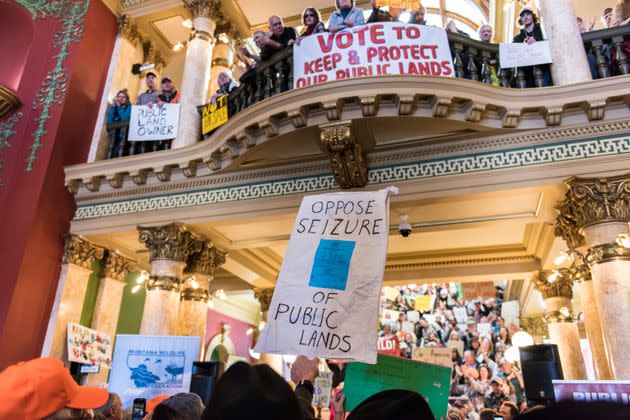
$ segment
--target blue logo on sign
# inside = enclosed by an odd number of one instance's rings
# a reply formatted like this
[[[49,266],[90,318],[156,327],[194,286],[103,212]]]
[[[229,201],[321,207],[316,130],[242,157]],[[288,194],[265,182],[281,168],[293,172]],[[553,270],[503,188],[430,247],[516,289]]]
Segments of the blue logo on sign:
[[[321,239],[316,251],[310,277],[309,286],[314,287],[335,289],[345,291],[350,264],[356,241],[333,240]]]
[[[182,351],[173,351],[169,352],[157,351],[130,350],[127,356],[127,365],[130,371],[130,378],[137,388],[176,388],[182,386],[185,361],[185,353]]]

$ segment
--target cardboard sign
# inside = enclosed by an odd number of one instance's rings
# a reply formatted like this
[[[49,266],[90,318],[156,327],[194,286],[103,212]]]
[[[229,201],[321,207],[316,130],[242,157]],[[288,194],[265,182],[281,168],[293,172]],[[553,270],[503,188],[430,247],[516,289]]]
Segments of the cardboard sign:
[[[224,124],[228,121],[228,95],[224,95],[217,98],[215,103],[211,103],[207,104],[202,107],[202,134],[205,135],[210,133],[211,131]]]
[[[294,88],[300,88],[332,81],[359,77],[403,74],[454,77],[451,51],[445,31],[440,28],[395,22],[386,22],[354,27],[335,33],[322,33],[303,38],[300,44],[294,46]]]
[[[419,361],[447,367],[452,367],[451,354],[451,349],[447,348],[435,347],[418,347],[413,350],[412,355],[412,359]]]
[[[469,283],[462,283],[462,291],[464,300],[469,300],[488,299],[496,297],[496,289],[493,282],[471,282]]]
[[[598,401],[607,402],[613,402],[626,404],[630,404],[630,381],[611,381],[565,380],[553,380],[554,393],[556,402],[565,401],[579,401],[594,402]]]
[[[410,10],[414,10],[418,8],[419,1],[415,0],[376,0],[376,7],[380,8],[383,7],[396,8],[400,8]]]
[[[431,311],[432,307],[433,307],[434,295],[417,295],[415,301],[415,310],[419,312],[426,312]]]
[[[447,343],[447,348],[450,350],[454,348],[458,350],[459,354],[459,355],[463,357],[464,349],[464,342],[460,340],[449,340]]]
[[[68,361],[85,364],[110,366],[112,345],[109,335],[83,326],[76,323],[68,323],[67,328],[68,354]]]
[[[346,396],[345,411],[352,411],[365,399],[381,391],[393,389],[404,389],[418,392],[426,399],[435,417],[439,418],[446,415],[448,404],[448,400],[451,376],[451,368],[429,364],[408,359],[383,355],[379,354],[377,365],[370,365],[362,363],[349,363],[345,378],[344,392]]]
[[[314,389],[312,405],[316,406],[320,405],[324,407],[328,407],[330,405],[333,379],[333,372],[328,371],[326,372],[321,372],[321,370],[319,374],[315,379],[314,384],[313,382]]]
[[[112,367],[109,379],[108,391],[118,393],[125,408],[130,407],[135,398],[145,398],[147,401],[156,396],[163,394],[173,395],[182,392],[189,392],[192,373],[192,363],[198,360],[200,343],[200,337],[156,336],[134,335],[119,335],[116,338]]]
[[[304,197],[302,202],[282,265],[269,311],[268,321],[256,345],[255,351],[259,353],[298,355],[313,357],[357,360],[376,363],[378,310],[387,249],[389,218],[389,189],[373,192],[346,192]]]
[[[390,301],[395,302],[400,295],[400,293],[396,288],[389,286],[384,286],[382,290],[383,294],[386,299]]]
[[[507,68],[522,67],[552,63],[553,61],[550,50],[549,41],[538,41],[532,44],[523,43],[500,43],[499,50],[500,64],[503,69]]]
[[[392,356],[400,356],[399,338],[395,335],[384,337],[379,337],[378,340],[377,350],[379,354],[384,354]]]
[[[161,107],[155,105],[150,108],[145,105],[132,105],[128,137],[128,141],[149,141],[173,139],[177,136],[179,119],[180,104],[172,104],[166,103]]]

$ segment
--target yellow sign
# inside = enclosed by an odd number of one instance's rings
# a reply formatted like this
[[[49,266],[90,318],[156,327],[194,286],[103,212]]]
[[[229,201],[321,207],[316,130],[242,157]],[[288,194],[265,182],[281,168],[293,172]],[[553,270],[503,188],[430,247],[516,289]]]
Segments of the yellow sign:
[[[430,311],[432,308],[432,296],[430,295],[419,295],[416,297],[415,304],[415,310],[421,312],[426,311]]]
[[[202,134],[205,135],[228,121],[228,98],[226,94],[217,98],[216,103],[210,103],[202,107]]]
[[[395,8],[399,8],[411,10],[416,10],[419,8],[420,0],[377,0],[376,5],[378,8],[383,7],[389,7],[390,9]]]

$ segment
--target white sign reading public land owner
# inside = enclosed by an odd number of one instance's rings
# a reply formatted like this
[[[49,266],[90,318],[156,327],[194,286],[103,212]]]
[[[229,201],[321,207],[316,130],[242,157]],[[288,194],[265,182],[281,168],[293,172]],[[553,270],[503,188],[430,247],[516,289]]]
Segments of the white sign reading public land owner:
[[[346,192],[304,197],[302,202],[282,265],[268,314],[268,319],[255,348],[255,352],[353,360],[376,364],[378,308],[386,257],[389,226],[389,204],[388,195],[395,188],[374,192]]]
[[[445,30],[438,28],[411,24],[388,22],[353,27],[334,34],[328,33],[315,34],[302,39],[299,45],[294,45],[294,87],[299,88],[331,81],[358,77],[403,74],[454,77],[451,52]]]
[[[174,139],[177,135],[180,110],[180,104],[170,104],[166,103],[161,107],[155,105],[150,108],[146,105],[132,106],[131,113],[128,137],[128,141],[148,141]]]

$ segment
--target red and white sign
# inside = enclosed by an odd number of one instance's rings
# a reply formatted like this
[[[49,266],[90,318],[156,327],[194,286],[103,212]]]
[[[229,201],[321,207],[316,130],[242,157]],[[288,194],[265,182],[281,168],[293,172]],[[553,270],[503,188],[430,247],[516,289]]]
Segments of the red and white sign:
[[[383,337],[379,337],[378,342],[378,353],[393,356],[400,356],[399,341],[397,336],[393,335],[391,336]]]
[[[553,380],[555,398],[557,402],[564,401],[579,401],[594,402],[598,401],[609,402],[614,402],[626,404],[630,404],[630,381],[594,381],[576,380],[572,381],[558,380]]]
[[[383,75],[398,75],[403,74],[454,77],[452,56],[445,31],[440,28],[393,22],[385,22],[353,27],[335,34],[327,33],[315,34],[302,39],[300,45],[294,45],[294,88],[300,88],[332,81],[359,77]]]

